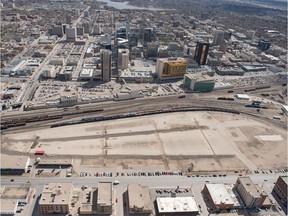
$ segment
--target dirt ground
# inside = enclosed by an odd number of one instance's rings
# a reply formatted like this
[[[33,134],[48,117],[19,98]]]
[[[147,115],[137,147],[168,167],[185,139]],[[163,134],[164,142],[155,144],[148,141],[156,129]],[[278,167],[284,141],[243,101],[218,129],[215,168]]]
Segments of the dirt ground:
[[[224,113],[206,112],[182,112],[184,113],[164,114],[127,119],[123,119],[62,127],[28,132],[2,135],[2,153],[8,152],[25,153],[32,156],[36,150],[45,150],[46,154],[56,157],[62,156],[75,158],[74,169],[79,169],[95,167],[99,169],[120,170],[188,170],[192,161],[194,170],[201,171],[247,169],[266,169],[284,167],[287,163],[287,132],[283,129],[273,127],[258,121],[253,120],[243,116]]]

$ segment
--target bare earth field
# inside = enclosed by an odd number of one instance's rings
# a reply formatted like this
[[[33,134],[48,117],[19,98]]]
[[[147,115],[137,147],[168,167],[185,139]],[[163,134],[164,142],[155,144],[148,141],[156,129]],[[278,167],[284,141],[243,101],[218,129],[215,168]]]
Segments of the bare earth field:
[[[97,169],[123,170],[187,170],[193,162],[193,171],[214,171],[242,169],[265,169],[285,167],[287,163],[287,131],[248,118],[243,116],[224,113],[200,112],[182,112],[184,113],[164,114],[100,122],[47,129],[30,132],[2,135],[2,152],[17,153],[21,152],[32,155],[37,150],[45,150],[46,154],[56,157],[75,157],[74,169],[97,167]]]

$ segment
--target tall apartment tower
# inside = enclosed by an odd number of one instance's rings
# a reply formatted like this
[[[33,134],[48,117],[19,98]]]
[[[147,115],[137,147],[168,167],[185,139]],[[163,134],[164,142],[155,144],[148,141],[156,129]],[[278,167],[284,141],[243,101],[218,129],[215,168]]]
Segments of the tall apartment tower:
[[[200,65],[205,65],[206,63],[207,56],[208,54],[209,46],[210,44],[208,42],[204,41],[198,41],[196,47],[194,58],[195,61]]]
[[[101,76],[103,81],[105,82],[109,82],[111,79],[111,68],[112,52],[109,50],[102,50],[101,53]]]
[[[216,46],[220,45],[221,43],[224,39],[224,31],[220,30],[218,30],[214,32],[213,44],[212,42],[212,44]]]

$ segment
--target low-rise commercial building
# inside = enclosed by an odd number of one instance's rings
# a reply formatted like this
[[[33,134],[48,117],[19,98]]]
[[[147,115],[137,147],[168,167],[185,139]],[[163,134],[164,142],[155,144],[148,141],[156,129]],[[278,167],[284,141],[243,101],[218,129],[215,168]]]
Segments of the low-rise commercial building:
[[[45,185],[44,184],[44,189],[43,189],[41,197],[39,201],[39,208],[41,213],[48,213],[52,214],[59,213],[68,213],[70,212],[70,208],[71,198],[73,187],[72,183],[50,183]]]
[[[186,74],[184,75],[183,84],[184,86],[195,92],[208,92],[213,91],[215,83],[214,78],[210,77],[209,75],[203,74]]]
[[[148,187],[140,186],[142,185],[133,184],[129,184],[127,189],[128,195],[128,203],[129,214],[132,215],[150,215],[152,212],[152,207],[150,201],[150,196]]]
[[[97,215],[108,215],[112,214],[112,183],[110,182],[100,182],[98,183],[98,187],[97,206]]]
[[[284,203],[287,205],[287,200],[288,184],[288,176],[279,176],[274,186],[273,190],[279,197],[282,201]]]
[[[210,204],[210,208],[215,209],[223,210],[226,209],[230,209],[238,205],[234,200],[231,193],[233,192],[227,190],[229,189],[223,184],[205,184],[203,191],[204,194],[207,199],[208,199]]]
[[[111,215],[112,213],[113,202],[112,187],[112,183],[110,182],[99,182],[98,184],[98,188],[91,188],[87,193],[85,189],[85,195],[83,196],[83,200],[80,207],[80,214],[83,215]]]
[[[198,215],[198,211],[199,211],[196,203],[194,197],[158,197],[156,198],[157,210],[157,215],[171,215],[175,216],[180,215],[188,215],[192,216],[194,215]]]
[[[5,216],[15,215],[17,210],[18,201],[14,199],[0,199],[0,204],[1,202],[0,209],[0,215]]]
[[[236,182],[235,187],[246,207],[251,208],[259,208],[263,206],[263,204],[268,196],[264,190],[258,186],[254,184],[250,178],[251,177],[239,177]]]
[[[1,193],[1,200],[16,200],[17,202],[17,204],[27,204],[30,198],[31,197],[33,196],[35,191],[30,187],[4,187]]]
[[[40,168],[68,168],[73,166],[73,159],[52,159],[46,158],[48,159],[41,160],[38,162],[37,167]]]
[[[1,171],[1,175],[21,175],[26,172],[27,172],[28,166],[30,162],[30,157],[24,156],[19,156],[3,155],[2,157],[1,155],[0,165]]]
[[[239,76],[243,76],[244,74],[244,70],[240,68],[234,67],[216,67],[215,70],[218,75],[220,75],[225,76],[223,75],[232,76],[232,75]]]

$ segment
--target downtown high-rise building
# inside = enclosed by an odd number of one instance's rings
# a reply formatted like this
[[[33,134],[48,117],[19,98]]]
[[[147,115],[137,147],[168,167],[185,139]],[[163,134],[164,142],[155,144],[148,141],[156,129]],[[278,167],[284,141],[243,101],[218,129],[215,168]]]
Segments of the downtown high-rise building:
[[[101,77],[104,82],[109,82],[111,79],[111,66],[112,56],[112,52],[109,50],[104,49],[104,50],[101,51]]]
[[[198,41],[196,47],[194,58],[195,61],[200,65],[204,65],[206,64],[207,54],[208,56],[209,44],[210,46],[209,42],[203,41]]]
[[[214,33],[213,43],[211,43],[215,46],[217,46],[221,44],[224,39],[224,31],[220,30],[216,30]]]

